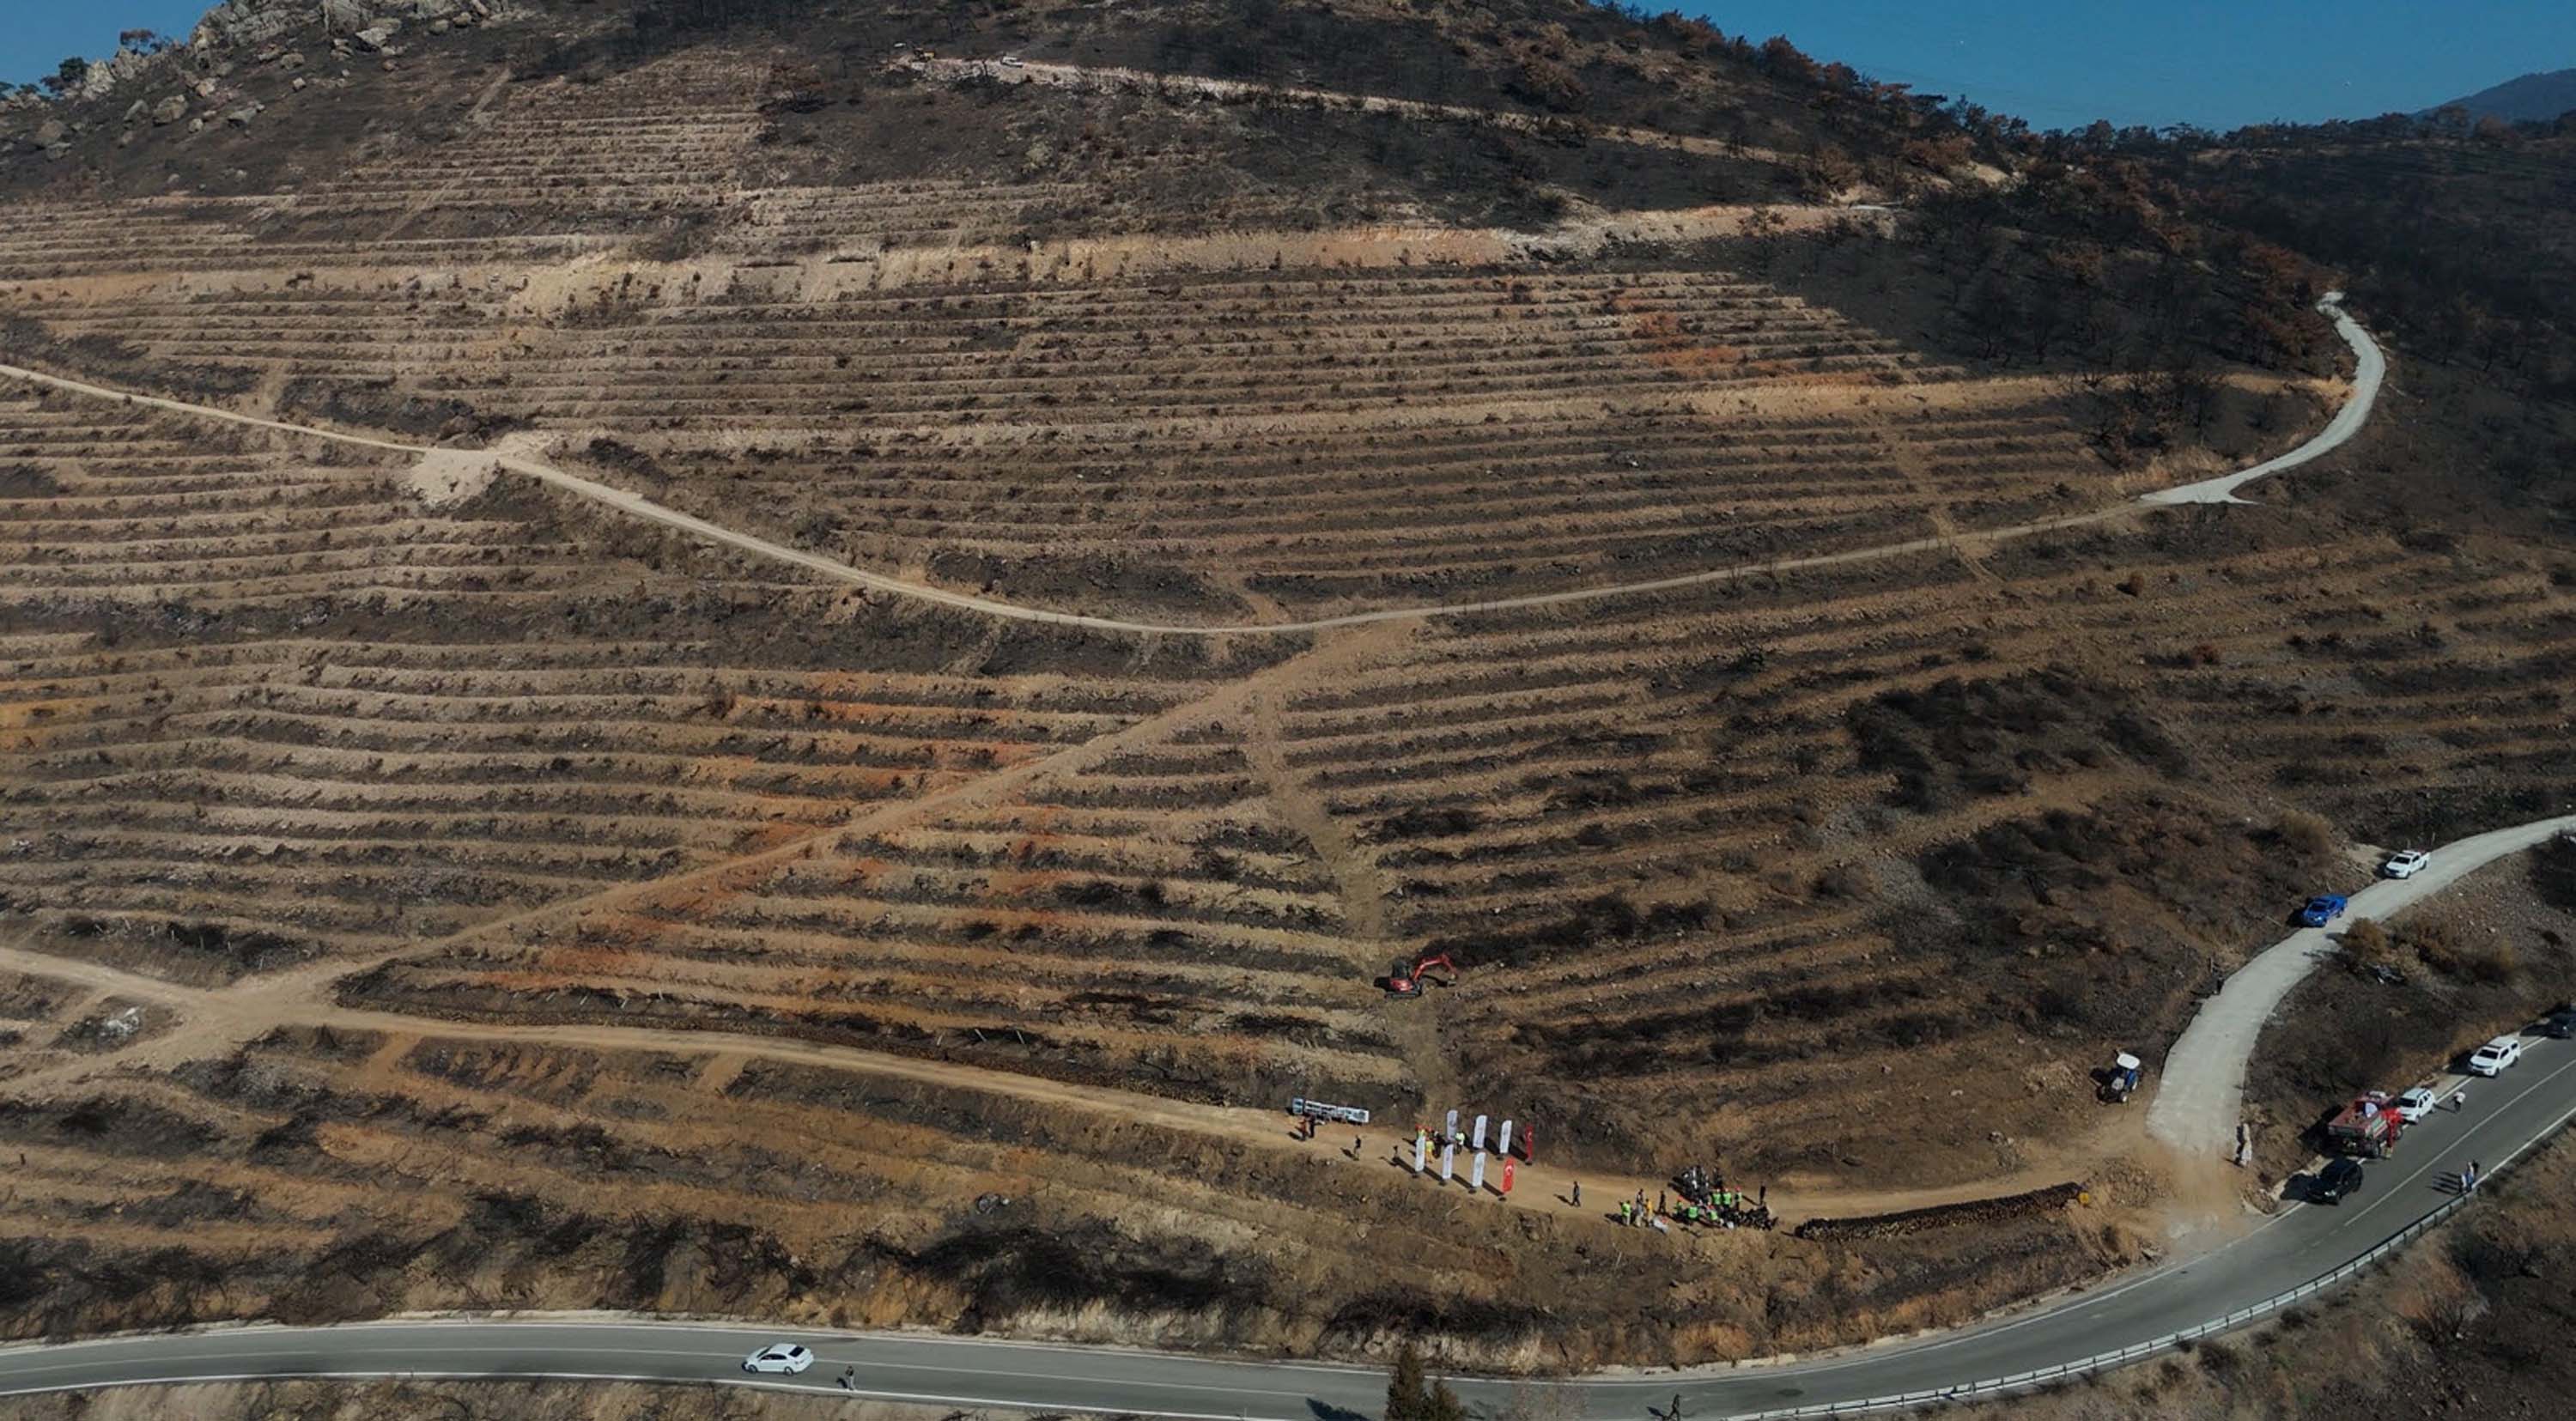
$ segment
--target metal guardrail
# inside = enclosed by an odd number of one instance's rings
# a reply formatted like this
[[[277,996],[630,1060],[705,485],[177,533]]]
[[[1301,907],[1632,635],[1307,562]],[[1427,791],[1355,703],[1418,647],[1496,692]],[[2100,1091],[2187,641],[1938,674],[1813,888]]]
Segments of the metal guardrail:
[[[1786,1421],[1790,1418],[1835,1416],[1996,1397],[2135,1363],[2248,1324],[2341,1283],[2409,1243],[2443,1221],[2467,1202],[2467,1194],[2455,1195],[2352,1260],[2291,1289],[2206,1322],[2144,1342],[2065,1363],[1946,1388],[1861,1399],[1734,1414],[1728,1421]]]

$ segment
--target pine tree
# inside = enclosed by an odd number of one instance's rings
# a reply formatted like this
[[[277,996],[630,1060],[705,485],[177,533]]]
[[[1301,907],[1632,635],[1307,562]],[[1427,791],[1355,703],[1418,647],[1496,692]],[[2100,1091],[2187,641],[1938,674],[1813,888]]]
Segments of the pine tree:
[[[1423,1360],[1415,1344],[1408,1339],[1402,1346],[1394,1363],[1388,1387],[1384,1421],[1430,1421],[1431,1396],[1427,1393]]]
[[[1441,1381],[1433,1386],[1425,1406],[1424,1421],[1467,1421],[1467,1412],[1461,1400],[1445,1382]]]

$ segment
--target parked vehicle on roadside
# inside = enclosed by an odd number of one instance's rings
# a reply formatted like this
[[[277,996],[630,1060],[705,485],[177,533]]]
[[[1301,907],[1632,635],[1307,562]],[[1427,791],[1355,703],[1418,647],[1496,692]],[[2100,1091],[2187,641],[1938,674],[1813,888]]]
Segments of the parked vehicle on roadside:
[[[2300,922],[2310,927],[2323,927],[2344,913],[2348,905],[2348,899],[2341,895],[2318,895],[2310,898],[2300,912]]]
[[[2576,1038],[2576,1008],[2561,1008],[2544,1017],[2534,1028],[2537,1034],[2547,1038],[2561,1040]]]
[[[2466,1064],[2468,1071],[2481,1076],[2496,1077],[2518,1062],[2522,1051],[2522,1042],[2518,1036],[2507,1035],[2495,1038],[2477,1048],[2470,1056]]]
[[[2392,1103],[2392,1107],[2407,1125],[2418,1123],[2437,1107],[2441,1097],[2429,1087],[2418,1086],[2401,1093]]]
[[[2318,1172],[2304,1195],[2309,1202],[2339,1205],[2343,1199],[2361,1190],[2366,1173],[2360,1160],[2348,1156],[2329,1160]]]
[[[2381,872],[2384,877],[2400,880],[2410,878],[2427,866],[2432,857],[2429,851],[2406,849],[2391,855],[2382,866]]]
[[[2385,1092],[2373,1091],[2355,1099],[2327,1123],[2322,1132],[2329,1152],[2341,1156],[2387,1157],[2392,1152],[2406,1123]]]

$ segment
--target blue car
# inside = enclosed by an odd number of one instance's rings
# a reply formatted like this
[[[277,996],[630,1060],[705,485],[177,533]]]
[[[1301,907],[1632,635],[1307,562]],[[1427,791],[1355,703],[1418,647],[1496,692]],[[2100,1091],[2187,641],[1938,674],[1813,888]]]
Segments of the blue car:
[[[2300,921],[2308,927],[2324,927],[2335,918],[2343,914],[2347,907],[2347,899],[2340,895],[2317,895],[2308,900],[2300,915]]]

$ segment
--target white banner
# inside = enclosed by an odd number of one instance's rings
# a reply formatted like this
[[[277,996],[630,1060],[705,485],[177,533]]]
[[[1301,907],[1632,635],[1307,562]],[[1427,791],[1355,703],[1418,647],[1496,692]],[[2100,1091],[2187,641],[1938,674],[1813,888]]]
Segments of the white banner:
[[[1455,1150],[1454,1143],[1444,1144],[1442,1160],[1441,1181],[1445,1184],[1452,1181]]]
[[[1506,1156],[1510,1156],[1514,1122],[1510,1119],[1504,1119],[1499,1128],[1499,1140],[1496,1152]]]
[[[1443,1133],[1445,1137],[1455,1137],[1458,1132],[1458,1109],[1452,1108],[1447,1111],[1446,1120]]]
[[[1484,1186],[1484,1179],[1487,1157],[1485,1151],[1479,1150],[1474,1154],[1471,1165],[1470,1187],[1472,1191],[1481,1192]]]
[[[1484,1149],[1489,1117],[1480,1113],[1474,1118],[1472,1136],[1472,1148],[1480,1152]]]
[[[1413,1171],[1418,1175],[1422,1174],[1426,1167],[1426,1162],[1428,1138],[1426,1133],[1418,1133],[1413,1160]]]

